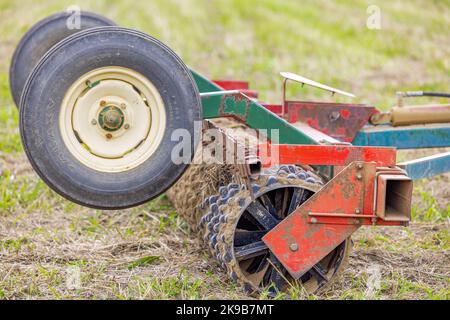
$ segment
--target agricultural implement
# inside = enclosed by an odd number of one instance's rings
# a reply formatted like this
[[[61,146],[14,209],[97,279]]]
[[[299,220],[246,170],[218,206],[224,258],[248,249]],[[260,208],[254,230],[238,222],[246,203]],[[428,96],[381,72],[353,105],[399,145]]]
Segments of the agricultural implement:
[[[181,59],[165,45],[144,33],[115,26],[108,20],[83,12],[81,29],[68,34],[64,22],[65,14],[55,15],[39,23],[28,32],[17,48],[11,68],[11,91],[20,110],[20,131],[25,151],[35,170],[50,187],[68,199],[85,206],[102,209],[122,209],[142,204],[166,192],[178,212],[186,218],[192,230],[198,234],[220,266],[250,294],[266,288],[272,293],[286,290],[292,285],[299,284],[312,293],[332,281],[344,267],[351,247],[351,235],[362,226],[406,226],[410,220],[412,181],[450,171],[450,152],[402,163],[396,163],[396,149],[450,147],[450,105],[405,106],[402,98],[420,93],[400,94],[402,103],[385,114],[368,105],[286,100],[287,84],[299,83],[337,94],[353,97],[350,93],[321,84],[292,73],[283,72],[283,102],[278,105],[261,103],[245,81],[212,81],[185,66]],[[30,56],[37,44],[46,46],[46,54]],[[29,61],[28,67],[23,69],[20,61]],[[427,95],[449,96],[445,94],[421,93]]]

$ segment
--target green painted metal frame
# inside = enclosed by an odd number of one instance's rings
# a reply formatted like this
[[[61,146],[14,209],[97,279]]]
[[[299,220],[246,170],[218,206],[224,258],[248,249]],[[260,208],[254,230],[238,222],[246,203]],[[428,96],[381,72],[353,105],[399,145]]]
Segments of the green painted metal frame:
[[[257,102],[238,92],[227,92],[209,80],[198,73],[191,70],[194,79],[201,94],[203,93],[202,99],[203,115],[203,119],[211,119],[221,117],[234,117],[239,119],[245,123],[251,128],[261,130],[265,130],[269,139],[273,140],[274,130],[278,130],[278,139],[277,143],[284,144],[301,144],[308,145],[319,144],[316,140],[307,134],[303,132],[285,120],[273,113]]]

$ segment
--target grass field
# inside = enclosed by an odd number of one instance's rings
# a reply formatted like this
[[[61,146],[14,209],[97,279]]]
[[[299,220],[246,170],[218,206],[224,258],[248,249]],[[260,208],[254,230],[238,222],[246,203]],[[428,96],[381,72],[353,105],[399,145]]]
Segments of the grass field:
[[[22,150],[18,129],[18,113],[11,99],[8,84],[8,67],[13,50],[23,34],[39,19],[73,5],[105,15],[123,26],[136,28],[160,39],[176,51],[188,65],[212,78],[248,79],[264,101],[278,102],[281,96],[281,80],[278,71],[291,71],[357,94],[356,101],[372,104],[385,110],[395,103],[395,91],[400,90],[448,91],[450,76],[450,0],[380,1],[283,1],[269,0],[247,1],[204,0],[156,1],[71,1],[49,0],[37,2],[29,0],[13,1],[0,0],[0,299],[65,299],[69,298],[156,299],[201,299],[218,298],[237,299],[246,297],[211,260],[196,238],[164,197],[138,208],[122,211],[105,212],[78,207],[56,195],[34,174]],[[450,299],[450,174],[415,184],[413,208],[413,222],[409,228],[385,228],[361,229],[354,237],[355,245],[347,271],[330,289],[316,296],[306,296],[300,292],[291,292],[291,298],[370,299]],[[377,5],[381,10],[381,30],[369,30],[366,26],[368,5]],[[331,99],[329,95],[315,90],[290,87],[288,94],[292,97]],[[401,153],[402,158],[415,157],[418,153]]]

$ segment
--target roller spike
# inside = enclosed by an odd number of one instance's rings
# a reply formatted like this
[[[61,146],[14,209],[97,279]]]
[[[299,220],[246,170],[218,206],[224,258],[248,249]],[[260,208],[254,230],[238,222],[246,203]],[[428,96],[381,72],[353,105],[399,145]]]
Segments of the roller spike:
[[[258,184],[252,184],[252,189],[253,193],[257,193],[259,191],[260,187]]]
[[[212,195],[209,199],[209,203],[212,204],[216,202],[219,197],[220,196],[215,195],[213,197]]]
[[[244,198],[239,198],[238,200],[238,204],[240,207],[244,207],[246,202],[246,199]]]
[[[230,263],[232,260],[232,255],[228,252],[223,255],[223,259],[226,263]]]
[[[270,176],[267,181],[267,186],[273,185],[274,184],[278,182],[278,179],[274,176]]]
[[[220,217],[221,216],[217,215],[212,218],[210,223],[212,223],[214,225],[218,223],[220,219]]]
[[[213,215],[217,213],[219,208],[217,203],[215,202],[210,205],[210,210],[212,214]]]
[[[314,178],[310,177],[309,176],[306,180],[306,182],[311,183],[315,183],[316,180]]]
[[[225,197],[226,196],[228,192],[228,188],[225,186],[221,187],[219,189],[219,194],[220,196]]]
[[[237,194],[239,192],[238,189],[231,189],[228,193],[227,197],[230,198]]]
[[[228,189],[230,190],[235,189],[239,189],[240,187],[240,185],[236,183],[231,183],[228,185]]]
[[[289,173],[289,169],[288,166],[284,165],[282,166],[280,166],[277,171],[278,174]]]
[[[301,173],[300,171],[297,175],[298,178],[302,180],[306,180],[307,176],[305,172],[303,170]]]

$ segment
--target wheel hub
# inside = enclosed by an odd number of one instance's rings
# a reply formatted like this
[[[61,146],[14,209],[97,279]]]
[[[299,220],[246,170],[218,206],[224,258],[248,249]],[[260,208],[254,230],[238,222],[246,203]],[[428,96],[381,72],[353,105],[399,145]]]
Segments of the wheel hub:
[[[100,113],[98,117],[98,122],[102,129],[110,132],[114,132],[120,129],[123,125],[125,121],[125,116],[121,109],[115,106],[108,106],[103,108]]]

